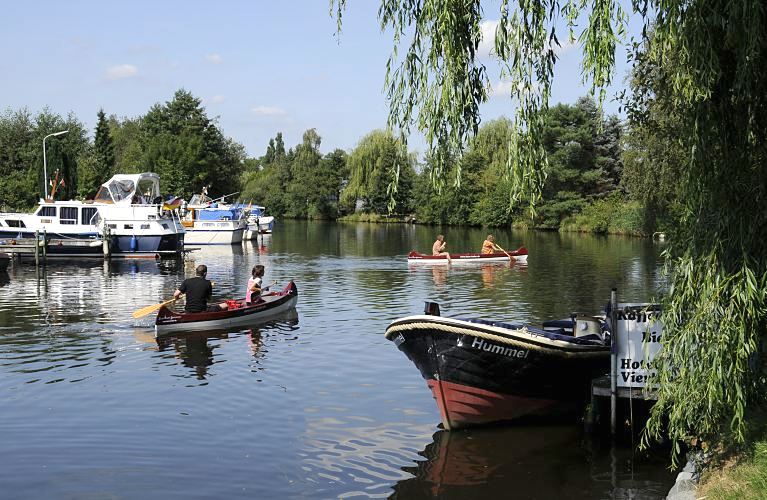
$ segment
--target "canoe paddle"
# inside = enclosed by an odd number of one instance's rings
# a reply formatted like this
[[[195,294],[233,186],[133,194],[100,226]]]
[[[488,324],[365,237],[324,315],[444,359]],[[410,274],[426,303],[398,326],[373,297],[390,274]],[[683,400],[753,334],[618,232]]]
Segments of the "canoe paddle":
[[[153,304],[142,308],[133,312],[132,314],[133,318],[137,319],[145,316],[153,312],[158,310],[162,307],[175,302],[178,298],[173,298],[166,301],[157,304]]]
[[[496,244],[495,246],[502,251],[509,257],[510,261],[513,261],[514,259],[508,252],[498,245]]]

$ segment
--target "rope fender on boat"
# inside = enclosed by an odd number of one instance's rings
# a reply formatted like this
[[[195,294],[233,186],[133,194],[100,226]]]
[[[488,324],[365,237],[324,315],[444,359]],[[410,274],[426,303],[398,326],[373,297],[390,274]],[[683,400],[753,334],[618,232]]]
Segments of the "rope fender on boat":
[[[511,345],[520,348],[542,351],[547,350],[556,352],[565,357],[578,356],[576,357],[593,356],[595,357],[608,355],[609,350],[602,350],[598,351],[588,350],[584,350],[570,351],[561,349],[554,346],[542,346],[521,341],[478,330],[470,329],[433,322],[411,322],[407,323],[391,325],[386,329],[385,338],[392,341],[392,336],[397,333],[418,330],[439,330],[443,332],[458,335],[468,335],[478,337],[495,342]],[[544,340],[550,340],[543,336],[539,336],[529,332],[525,326],[515,331],[521,334],[526,335],[539,337]],[[599,346],[585,346],[574,344],[568,344],[568,347],[601,347]]]

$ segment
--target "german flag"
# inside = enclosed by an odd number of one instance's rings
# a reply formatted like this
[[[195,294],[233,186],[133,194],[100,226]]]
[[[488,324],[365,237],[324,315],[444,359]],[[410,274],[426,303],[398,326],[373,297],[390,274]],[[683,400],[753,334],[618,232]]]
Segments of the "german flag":
[[[164,202],[163,206],[163,210],[174,210],[180,208],[183,203],[183,199],[176,197],[173,198]]]

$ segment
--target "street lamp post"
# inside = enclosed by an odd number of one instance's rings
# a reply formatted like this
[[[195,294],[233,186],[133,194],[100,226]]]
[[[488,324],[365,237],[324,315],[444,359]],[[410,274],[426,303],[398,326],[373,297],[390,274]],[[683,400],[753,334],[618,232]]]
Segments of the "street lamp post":
[[[54,133],[50,134],[44,137],[43,142],[43,148],[44,170],[44,199],[48,199],[48,190],[47,173],[47,169],[46,150],[45,143],[46,139],[50,137],[57,136],[65,134],[69,132],[69,130],[64,130]]]

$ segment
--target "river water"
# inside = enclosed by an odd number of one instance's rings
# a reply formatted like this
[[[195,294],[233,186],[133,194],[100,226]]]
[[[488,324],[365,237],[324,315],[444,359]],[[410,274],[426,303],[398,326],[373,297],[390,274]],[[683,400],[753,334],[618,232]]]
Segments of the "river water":
[[[661,285],[658,247],[642,239],[530,232],[496,232],[496,241],[509,250],[525,245],[531,252],[527,265],[492,264],[444,267],[408,266],[405,257],[410,249],[429,250],[437,232],[445,232],[449,251],[478,251],[486,233],[479,229],[280,221],[274,234],[236,247],[213,247],[191,252],[185,260],[52,263],[42,270],[14,263],[7,273],[0,273],[0,498],[15,498],[423,498],[597,498],[640,499],[663,498],[673,483],[665,451],[648,455],[633,453],[630,444],[614,445],[584,434],[578,425],[518,425],[452,432],[441,431],[438,410],[416,367],[382,335],[388,323],[398,317],[422,312],[425,299],[439,301],[443,315],[470,315],[499,320],[537,323],[577,312],[598,313],[616,286],[622,301],[649,301]],[[259,326],[156,342],[150,317],[134,321],[130,312],[168,297],[199,263],[207,264],[217,297],[241,296],[253,264],[266,265],[265,282],[295,280],[300,294],[296,313]]]

